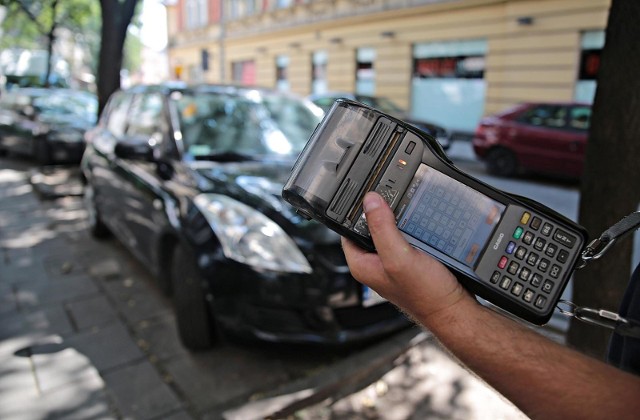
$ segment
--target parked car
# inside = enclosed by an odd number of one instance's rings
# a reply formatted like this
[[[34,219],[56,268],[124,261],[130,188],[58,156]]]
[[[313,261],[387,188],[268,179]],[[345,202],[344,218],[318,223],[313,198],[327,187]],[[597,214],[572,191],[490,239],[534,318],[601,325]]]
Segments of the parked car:
[[[79,163],[85,147],[84,132],[95,125],[97,117],[97,108],[98,104],[96,96],[88,92],[68,89],[46,88],[24,88],[5,91],[0,98],[0,154],[9,152],[35,158],[42,164],[59,163]]]
[[[583,171],[585,152],[591,113],[590,104],[572,103],[522,103],[495,115],[483,118],[478,125],[472,142],[476,156],[485,161],[488,172],[501,176],[512,176],[523,170],[544,174],[574,178],[579,178]]]
[[[337,235],[320,224],[300,217],[281,197],[281,191],[297,156],[321,119],[322,111],[307,100],[269,90],[215,85],[197,86],[166,85],[137,87],[115,93],[110,99],[96,128],[87,133],[87,147],[81,165],[86,184],[84,197],[89,217],[90,231],[100,238],[111,232],[154,274],[162,290],[174,296],[178,332],[184,345],[191,350],[205,349],[215,345],[219,330],[279,342],[343,344],[376,338],[410,325],[408,320],[393,306],[353,279],[349,272]]]
[[[449,149],[452,141],[451,133],[445,128],[433,123],[414,118],[405,110],[388,98],[377,96],[338,92],[318,94],[311,95],[307,98],[326,112],[332,106],[336,99],[343,98],[354,100],[362,103],[404,121],[433,136],[440,144],[445,151]]]

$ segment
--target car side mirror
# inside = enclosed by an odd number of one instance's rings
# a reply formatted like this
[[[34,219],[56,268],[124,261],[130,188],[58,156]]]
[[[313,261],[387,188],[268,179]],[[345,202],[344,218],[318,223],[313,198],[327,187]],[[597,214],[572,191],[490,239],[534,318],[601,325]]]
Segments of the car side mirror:
[[[148,141],[143,141],[128,140],[117,142],[114,149],[115,156],[123,159],[140,160],[153,161],[154,157],[153,148]]]

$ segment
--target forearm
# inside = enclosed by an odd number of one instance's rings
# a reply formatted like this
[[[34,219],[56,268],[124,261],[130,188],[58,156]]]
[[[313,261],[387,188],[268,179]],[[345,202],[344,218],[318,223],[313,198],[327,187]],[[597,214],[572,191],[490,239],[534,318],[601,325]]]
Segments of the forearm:
[[[452,310],[437,314],[426,319],[418,319],[465,365],[510,400],[531,418],[578,418],[582,419],[597,418],[637,418],[640,411],[640,378],[629,374],[558,344],[525,327],[490,310],[469,299],[462,302]]]

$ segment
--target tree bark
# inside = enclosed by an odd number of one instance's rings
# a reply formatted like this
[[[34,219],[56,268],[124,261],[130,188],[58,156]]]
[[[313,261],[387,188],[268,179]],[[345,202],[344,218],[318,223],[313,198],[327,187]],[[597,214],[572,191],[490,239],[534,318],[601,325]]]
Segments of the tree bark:
[[[51,74],[53,67],[52,65],[53,61],[53,48],[55,41],[55,32],[57,28],[57,12],[58,0],[54,0],[51,5],[52,13],[52,23],[50,28],[47,34],[47,62],[46,69],[44,77],[44,87],[50,87],[50,80]]]
[[[98,114],[101,114],[111,94],[120,88],[121,84],[120,73],[123,61],[123,50],[128,27],[133,17],[138,0],[100,0],[102,12],[101,46],[100,48],[97,81],[97,86],[99,105]]]
[[[640,55],[640,34],[636,23],[640,20],[640,1],[612,0],[607,26],[605,46],[602,52],[587,148],[585,173],[583,177],[578,221],[589,231],[592,239],[596,238],[607,228],[638,208],[640,200]],[[600,260],[595,261],[575,275],[574,282],[573,301],[578,305],[617,311],[631,273],[632,240],[625,240],[618,243]],[[567,339],[570,345],[584,352],[600,358],[605,356],[611,331],[601,327],[594,326],[572,319]]]

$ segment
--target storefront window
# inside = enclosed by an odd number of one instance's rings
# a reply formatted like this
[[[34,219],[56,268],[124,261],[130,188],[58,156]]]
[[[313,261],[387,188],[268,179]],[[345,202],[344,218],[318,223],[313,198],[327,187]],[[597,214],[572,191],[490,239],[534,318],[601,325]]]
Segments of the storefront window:
[[[605,40],[605,31],[589,31],[582,34],[581,45],[581,52],[579,72],[575,92],[574,99],[579,102],[592,103],[594,98],[597,85],[597,77],[600,64],[600,56]]]
[[[256,81],[256,73],[255,62],[252,60],[245,60],[243,61],[237,61],[232,63],[232,81],[235,83],[245,85],[255,85]]]
[[[413,54],[412,105],[412,111],[415,116],[441,125],[454,132],[465,133],[473,132],[484,111],[486,84],[484,80],[485,62],[487,43],[484,39],[449,41],[415,44]]]
[[[355,77],[356,81],[356,93],[363,95],[375,95],[376,85],[376,81],[374,64],[376,57],[376,50],[373,48],[359,48],[356,53],[356,73]]]
[[[288,91],[290,88],[288,77],[289,56],[284,55],[280,55],[276,57],[276,89],[283,91]]]
[[[328,90],[326,74],[327,70],[327,62],[328,60],[326,51],[315,51],[312,56],[312,83],[311,90],[313,94],[320,94],[324,93]]]

